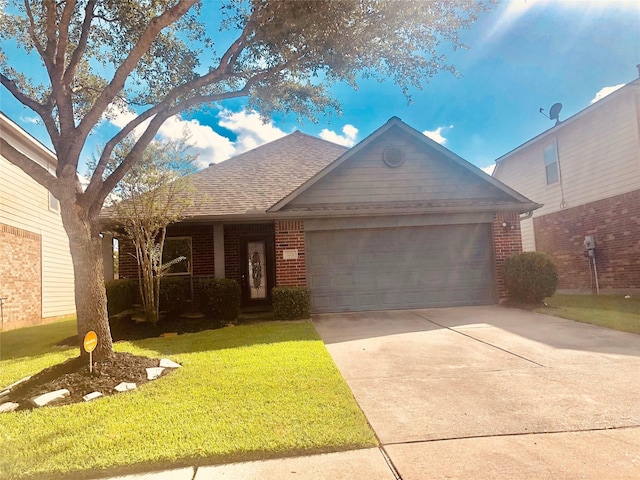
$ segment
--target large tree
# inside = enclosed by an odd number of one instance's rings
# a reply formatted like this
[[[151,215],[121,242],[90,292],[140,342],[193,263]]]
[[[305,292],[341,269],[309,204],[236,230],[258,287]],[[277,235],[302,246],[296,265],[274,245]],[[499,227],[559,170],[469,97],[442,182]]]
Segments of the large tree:
[[[112,346],[106,312],[98,215],[107,196],[141,156],[167,118],[202,105],[242,97],[265,117],[278,110],[313,119],[331,109],[339,111],[339,105],[330,93],[332,85],[343,82],[355,87],[359,78],[392,79],[406,95],[440,71],[456,71],[437,50],[442,42],[460,47],[458,32],[472,23],[480,11],[487,8],[483,0],[279,0],[223,0],[209,3],[189,0],[14,0],[0,12],[0,81],[4,89],[41,118],[59,161],[55,177],[2,138],[0,144],[2,155],[52,192],[59,200],[64,227],[68,235],[74,267],[79,336],[95,329],[100,340],[94,355],[96,359],[111,356]],[[113,109],[125,107],[137,114],[105,144],[87,187],[83,189],[77,172],[81,154],[89,137]],[[115,148],[135,129],[139,130],[134,146],[110,174],[105,170]],[[22,49],[31,58],[29,72],[19,71],[17,60]],[[207,38],[213,30],[220,42]]]

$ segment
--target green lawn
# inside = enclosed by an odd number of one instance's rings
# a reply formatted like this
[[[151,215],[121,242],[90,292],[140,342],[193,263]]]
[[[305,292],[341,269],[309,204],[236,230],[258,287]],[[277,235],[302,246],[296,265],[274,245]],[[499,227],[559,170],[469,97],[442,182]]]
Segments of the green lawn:
[[[101,474],[106,470],[111,474],[169,466],[215,463],[369,447],[377,444],[374,434],[310,322],[266,322],[168,338],[116,343],[116,350],[155,357],[168,357],[184,366],[157,381],[143,385],[139,390],[82,404],[33,410],[0,415],[0,479],[65,477],[78,472]],[[38,348],[39,355],[0,361],[0,385],[5,385],[76,354],[75,349],[42,354]],[[4,337],[5,348],[11,352],[10,342]]]
[[[593,324],[631,333],[640,333],[640,296],[629,298],[619,295],[565,295],[557,294],[545,300],[548,307],[536,309],[536,312],[548,314],[581,322]]]
[[[73,335],[77,335],[77,323],[75,318],[71,319],[43,325],[6,331],[0,331],[0,360],[4,360],[26,356],[38,356],[55,350],[54,344]]]

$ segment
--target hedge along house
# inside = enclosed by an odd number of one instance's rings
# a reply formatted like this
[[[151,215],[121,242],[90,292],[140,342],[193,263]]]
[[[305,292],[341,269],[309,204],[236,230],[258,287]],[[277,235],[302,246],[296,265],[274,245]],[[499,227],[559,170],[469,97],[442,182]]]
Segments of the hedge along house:
[[[203,276],[235,279],[241,284],[243,308],[269,306],[274,286],[307,286],[311,292],[313,313],[492,304],[505,296],[501,267],[504,258],[521,250],[519,215],[540,207],[395,117],[351,149],[296,132],[194,174],[195,199],[183,222],[169,226],[165,262],[175,255],[187,256],[174,273],[193,280]],[[137,268],[130,244],[120,241],[119,277],[137,277]]]

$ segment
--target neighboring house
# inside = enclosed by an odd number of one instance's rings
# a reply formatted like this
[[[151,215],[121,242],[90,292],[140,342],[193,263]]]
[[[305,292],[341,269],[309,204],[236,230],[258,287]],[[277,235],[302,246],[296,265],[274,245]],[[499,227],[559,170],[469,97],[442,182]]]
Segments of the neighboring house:
[[[3,329],[32,325],[75,315],[74,276],[67,235],[63,228],[57,199],[20,169],[0,155],[0,297],[5,299],[3,303]],[[55,155],[6,116],[0,112],[0,134],[16,148],[54,174],[58,162]]]
[[[243,308],[270,305],[273,286],[306,286],[310,289],[314,313],[469,305],[495,304],[504,294],[501,266],[505,257],[521,250],[518,216],[539,206],[394,117],[363,141],[350,149],[297,132],[195,173],[195,202],[184,221],[168,228],[167,246],[174,256],[185,255],[188,260],[177,265],[176,274],[192,279],[204,276],[235,279],[241,284]],[[137,270],[130,243],[120,241],[120,277],[136,277]]]
[[[545,205],[521,223],[523,250],[544,252],[553,257],[559,269],[559,289],[578,292],[595,290],[596,284],[603,292],[640,293],[640,79],[637,79],[496,160],[497,164],[493,176],[529,198]],[[585,237],[595,237],[595,269],[593,259],[585,255]]]

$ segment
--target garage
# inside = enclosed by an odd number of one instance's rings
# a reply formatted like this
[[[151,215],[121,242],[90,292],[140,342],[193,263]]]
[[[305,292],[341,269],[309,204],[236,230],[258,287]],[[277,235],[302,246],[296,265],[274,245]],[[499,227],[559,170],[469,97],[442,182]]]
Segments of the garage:
[[[496,302],[491,224],[484,223],[456,225],[437,225],[385,228],[369,228],[305,232],[307,259],[307,279],[312,297],[312,309],[314,313],[398,309],[491,304]]]

